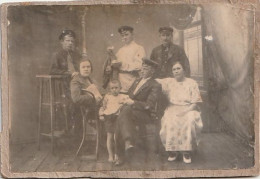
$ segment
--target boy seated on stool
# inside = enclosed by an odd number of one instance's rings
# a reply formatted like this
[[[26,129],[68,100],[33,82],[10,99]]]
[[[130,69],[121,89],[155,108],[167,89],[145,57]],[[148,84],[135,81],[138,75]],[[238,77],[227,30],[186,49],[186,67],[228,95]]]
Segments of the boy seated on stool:
[[[108,160],[110,162],[114,162],[117,157],[114,150],[115,142],[114,136],[115,134],[116,123],[118,115],[119,115],[120,109],[123,105],[128,103],[129,99],[130,99],[128,95],[122,94],[120,94],[121,86],[120,82],[117,80],[113,80],[109,82],[109,93],[104,96],[103,102],[101,107],[99,111],[99,118],[105,122],[105,127],[107,134],[107,148],[109,157]]]

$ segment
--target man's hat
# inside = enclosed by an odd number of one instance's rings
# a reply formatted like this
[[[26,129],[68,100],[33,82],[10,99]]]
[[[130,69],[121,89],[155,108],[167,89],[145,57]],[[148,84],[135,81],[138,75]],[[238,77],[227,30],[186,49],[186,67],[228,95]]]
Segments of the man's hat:
[[[159,33],[173,33],[173,28],[169,27],[160,27],[159,29]]]
[[[59,37],[59,40],[61,40],[67,35],[69,35],[72,36],[75,40],[76,36],[76,35],[74,31],[67,29],[65,30],[63,30]]]
[[[134,30],[133,27],[129,26],[122,26],[118,28],[118,31],[120,34],[126,31],[134,32],[132,31]]]
[[[156,68],[160,65],[156,62],[147,58],[143,58],[142,61],[143,59],[143,64],[145,64],[153,67]]]

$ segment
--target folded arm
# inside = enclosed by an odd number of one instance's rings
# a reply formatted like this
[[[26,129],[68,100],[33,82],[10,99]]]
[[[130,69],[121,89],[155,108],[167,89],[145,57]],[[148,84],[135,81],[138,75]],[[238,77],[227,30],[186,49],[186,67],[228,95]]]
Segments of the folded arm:
[[[79,103],[77,104],[85,105],[92,104],[94,101],[93,97],[88,94],[82,94],[81,87],[80,83],[78,81],[74,80],[72,80],[70,84],[71,94],[72,99],[74,103]]]

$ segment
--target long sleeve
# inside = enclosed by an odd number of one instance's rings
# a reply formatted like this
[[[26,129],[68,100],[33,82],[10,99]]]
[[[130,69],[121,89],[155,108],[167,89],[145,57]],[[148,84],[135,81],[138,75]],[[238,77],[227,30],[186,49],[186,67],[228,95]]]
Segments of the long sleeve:
[[[72,99],[74,103],[77,103],[83,105],[88,105],[93,103],[94,102],[93,97],[87,94],[82,94],[82,89],[80,84],[79,81],[77,81],[74,77],[70,84],[71,94]]]
[[[157,59],[156,58],[156,51],[157,50],[153,49],[150,56],[150,59],[157,62],[159,60]]]
[[[141,68],[142,64],[142,60],[145,56],[145,51],[143,47],[137,44],[133,41],[131,43],[120,48],[116,54],[117,60],[122,63],[120,70],[125,71],[139,71]]]
[[[133,103],[134,108],[142,110],[150,110],[150,111],[154,110],[156,104],[161,93],[161,85],[159,83],[155,82],[154,81],[150,91],[149,92],[148,96],[145,101],[135,100],[134,101],[134,105]]]
[[[140,70],[142,65],[142,59],[146,56],[144,48],[142,46],[138,46],[140,47],[138,48],[134,57],[134,63],[130,64],[132,65],[132,69],[136,70]]]
[[[50,74],[53,75],[59,75],[64,74],[67,70],[63,68],[62,67],[59,61],[58,53],[55,53],[52,57],[52,64],[50,70]]]

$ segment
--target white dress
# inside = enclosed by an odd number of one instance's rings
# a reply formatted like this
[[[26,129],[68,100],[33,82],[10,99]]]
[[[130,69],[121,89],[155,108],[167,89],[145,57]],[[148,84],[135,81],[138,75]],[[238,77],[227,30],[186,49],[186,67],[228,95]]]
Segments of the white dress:
[[[170,104],[165,111],[163,116],[161,120],[161,126],[160,135],[161,139],[166,151],[192,151],[194,144],[197,144],[198,135],[203,127],[202,121],[200,116],[200,112],[195,110],[187,112],[184,116],[178,118],[177,114],[183,111],[188,108],[192,104],[197,103],[202,101],[197,83],[193,80],[189,78],[185,78],[183,82],[178,82],[173,78],[167,78],[163,79],[156,79],[162,86],[162,90],[167,96],[169,100]]]
[[[142,58],[146,57],[145,56],[145,52],[144,48],[133,41],[129,44],[125,45],[119,49],[117,53],[116,54],[117,60],[122,63],[121,68],[120,66],[119,81],[121,82],[121,86],[122,86],[121,92],[128,92],[129,88],[130,88],[137,77],[130,72],[142,70],[141,69],[142,65]]]

